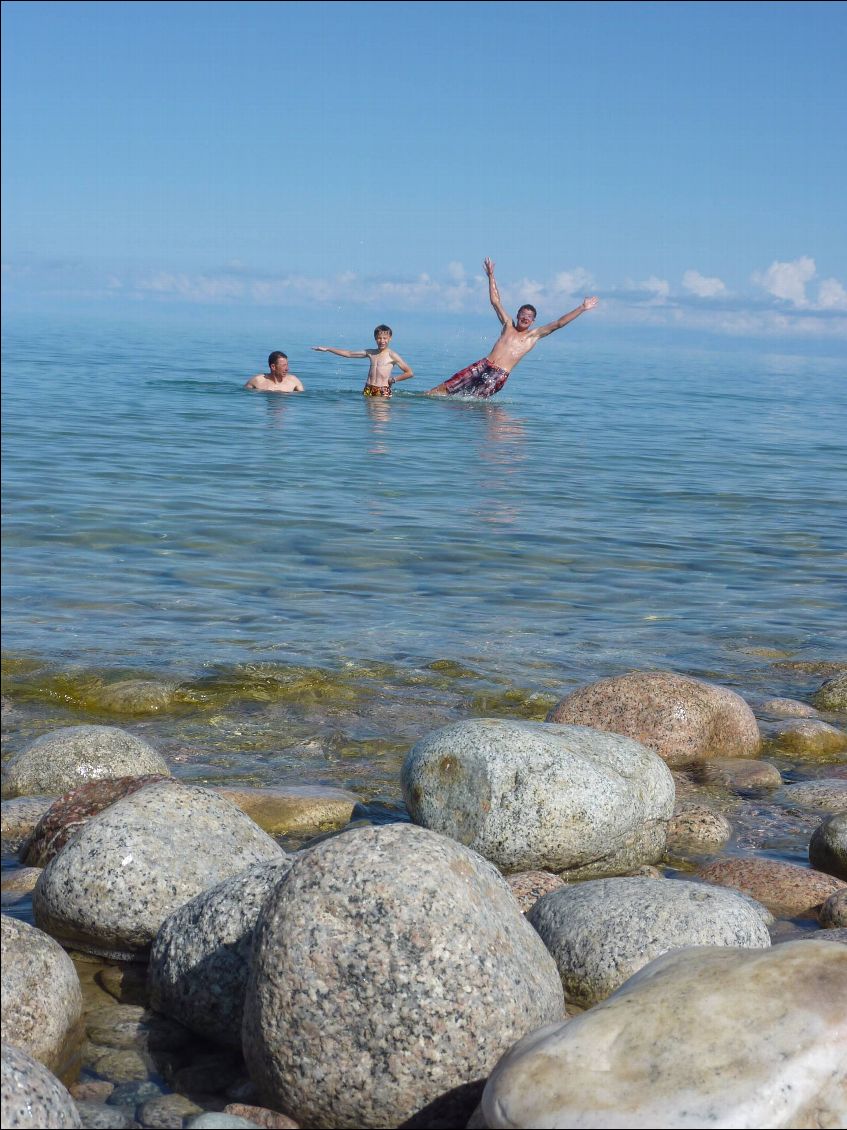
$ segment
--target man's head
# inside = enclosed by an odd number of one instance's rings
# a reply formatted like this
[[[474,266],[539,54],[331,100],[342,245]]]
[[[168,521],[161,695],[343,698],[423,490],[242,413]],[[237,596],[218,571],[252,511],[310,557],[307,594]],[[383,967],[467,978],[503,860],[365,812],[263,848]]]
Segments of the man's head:
[[[525,304],[520,307],[517,313],[516,322],[516,329],[523,331],[528,330],[537,316],[537,311],[535,307],[530,304]]]
[[[379,324],[374,330],[374,338],[377,345],[380,349],[386,347],[390,341],[392,336],[392,331],[390,327],[384,324]]]
[[[279,377],[284,376],[288,369],[288,359],[286,354],[280,351],[273,351],[268,358],[268,362],[270,373]]]

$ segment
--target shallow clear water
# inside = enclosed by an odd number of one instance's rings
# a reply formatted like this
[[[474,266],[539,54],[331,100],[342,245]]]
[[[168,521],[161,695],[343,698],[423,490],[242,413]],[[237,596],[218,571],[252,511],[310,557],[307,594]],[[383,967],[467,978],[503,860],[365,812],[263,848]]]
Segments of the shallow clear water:
[[[844,521],[847,401],[844,360],[749,353],[611,349],[600,332],[566,332],[538,346],[493,402],[431,401],[420,393],[484,352],[489,339],[454,334],[445,344],[408,336],[393,343],[419,374],[388,402],[363,401],[364,363],[309,352],[310,340],[282,342],[308,390],[301,396],[246,393],[240,386],[259,367],[268,343],[223,330],[20,324],[10,326],[4,344],[4,636],[12,698],[97,714],[90,689],[130,675],[176,681],[184,688],[182,710],[154,721],[171,740],[196,741],[199,725],[213,748],[248,750],[281,742],[279,709],[295,730],[287,747],[321,737],[311,770],[326,764],[328,746],[404,742],[452,710],[539,714],[549,700],[580,682],[637,667],[666,667],[773,694],[798,689],[772,669],[773,660],[833,661],[844,657],[847,526]],[[223,710],[212,741],[208,711]]]

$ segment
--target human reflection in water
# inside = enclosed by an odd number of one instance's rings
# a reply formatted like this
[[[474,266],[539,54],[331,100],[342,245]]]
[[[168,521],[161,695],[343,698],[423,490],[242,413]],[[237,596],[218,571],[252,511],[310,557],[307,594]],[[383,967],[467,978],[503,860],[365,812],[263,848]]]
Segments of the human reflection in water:
[[[281,429],[284,424],[286,414],[290,407],[290,402],[287,397],[281,396],[269,396],[263,398],[267,414],[267,426],[272,429]]]
[[[368,449],[368,455],[387,455],[389,451],[387,440],[388,436],[388,426],[392,410],[390,399],[365,397],[363,401],[371,427],[372,439],[371,445]]]
[[[469,405],[469,415],[482,416],[484,425],[475,444],[477,465],[482,475],[482,482],[475,496],[477,503],[472,512],[484,522],[492,525],[503,526],[513,525],[520,516],[519,501],[523,470],[522,465],[526,460],[524,423],[501,404],[488,403]]]

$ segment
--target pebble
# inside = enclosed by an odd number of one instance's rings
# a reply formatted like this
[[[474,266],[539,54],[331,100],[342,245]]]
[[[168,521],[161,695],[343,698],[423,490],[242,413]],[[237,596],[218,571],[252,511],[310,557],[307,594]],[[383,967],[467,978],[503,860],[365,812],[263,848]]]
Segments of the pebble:
[[[527,913],[539,898],[553,890],[563,887],[565,882],[561,876],[545,871],[535,870],[515,873],[504,877],[517,900],[522,912]]]
[[[668,826],[667,834],[666,853],[684,855],[689,852],[703,854],[717,852],[732,837],[732,828],[728,820],[720,813],[706,804],[688,802],[683,805],[678,805]]]

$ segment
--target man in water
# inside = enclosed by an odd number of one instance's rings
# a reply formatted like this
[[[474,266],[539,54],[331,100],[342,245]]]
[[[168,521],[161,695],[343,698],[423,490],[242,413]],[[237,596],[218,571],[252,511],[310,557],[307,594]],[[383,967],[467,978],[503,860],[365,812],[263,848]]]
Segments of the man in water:
[[[586,297],[580,306],[555,321],[539,327],[531,328],[537,315],[536,308],[528,303],[520,307],[514,323],[507,315],[502,305],[494,275],[494,263],[487,257],[483,266],[488,277],[490,302],[502,325],[501,335],[488,356],[460,371],[428,392],[427,395],[446,396],[459,394],[479,398],[488,398],[496,394],[505,384],[512,370],[540,340],[568,324],[583,313],[595,307],[599,300],[595,297]]]
[[[244,388],[252,390],[292,393],[304,391],[304,387],[298,377],[288,371],[289,362],[286,354],[280,351],[274,351],[269,355],[268,362],[270,372],[266,374],[258,374],[246,382]]]

